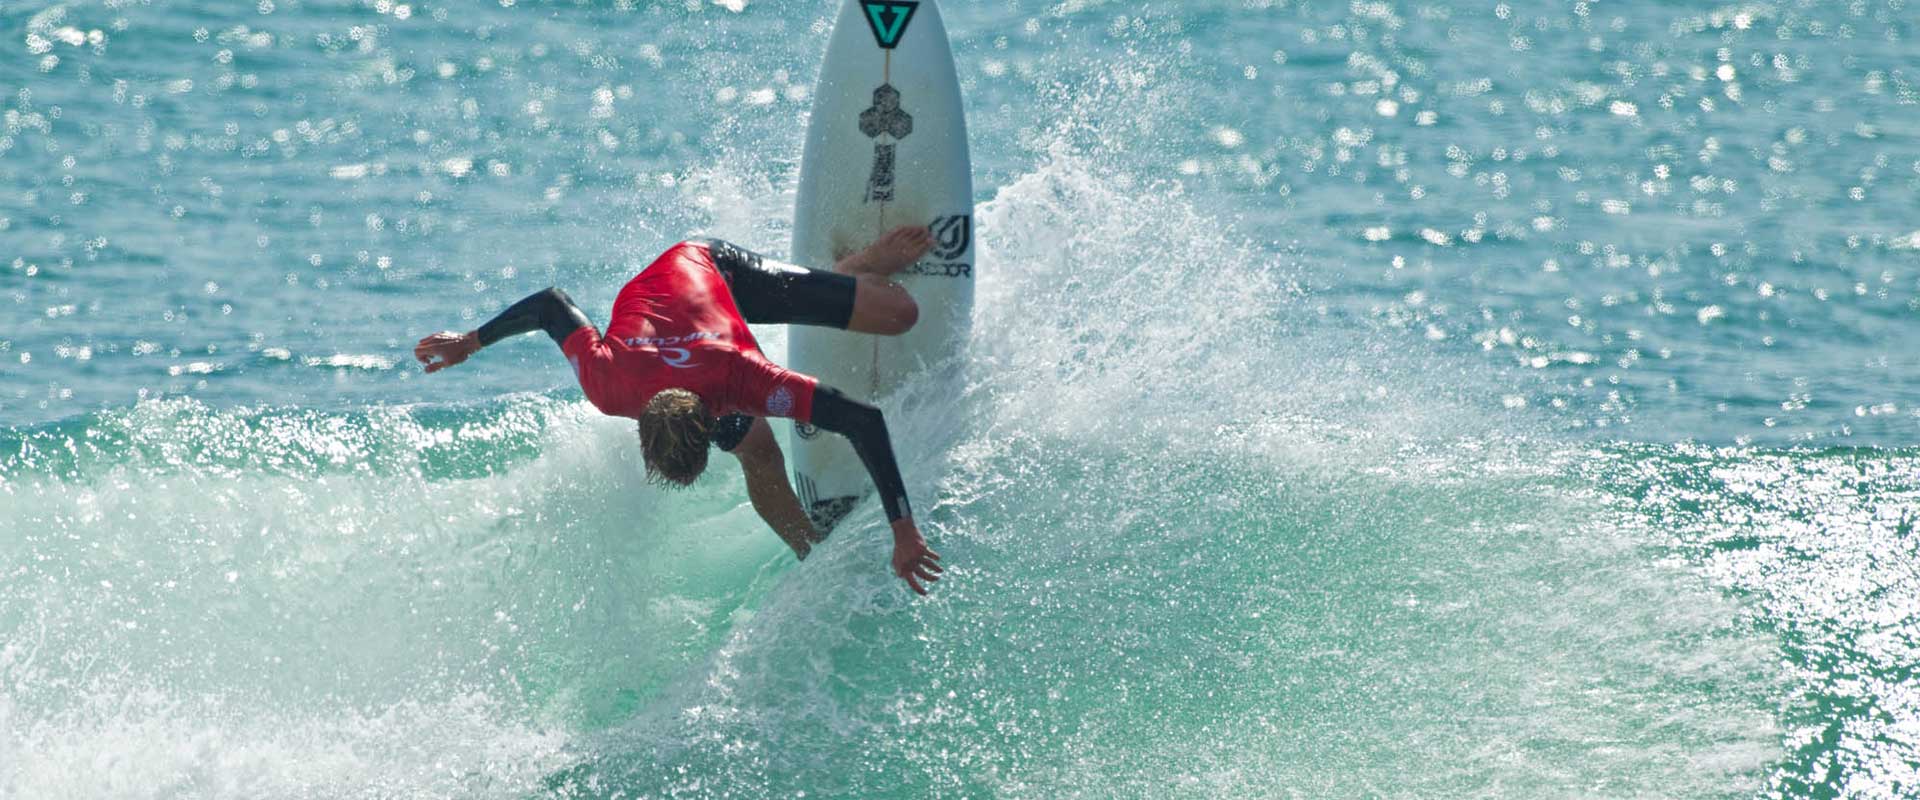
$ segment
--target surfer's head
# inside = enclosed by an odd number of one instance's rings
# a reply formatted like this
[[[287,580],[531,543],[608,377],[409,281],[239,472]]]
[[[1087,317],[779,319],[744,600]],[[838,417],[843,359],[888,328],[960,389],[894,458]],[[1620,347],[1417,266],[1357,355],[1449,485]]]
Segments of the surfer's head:
[[[639,418],[638,429],[649,479],[659,484],[674,487],[688,487],[702,474],[707,465],[710,439],[713,422],[704,403],[698,395],[683,389],[668,389],[654,395]]]

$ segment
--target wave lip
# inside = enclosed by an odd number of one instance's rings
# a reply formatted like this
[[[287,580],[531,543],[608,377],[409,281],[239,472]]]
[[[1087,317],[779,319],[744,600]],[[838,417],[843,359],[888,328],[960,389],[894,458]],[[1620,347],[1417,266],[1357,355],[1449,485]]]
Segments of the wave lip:
[[[719,647],[621,724],[591,738],[562,784],[615,786],[643,795],[769,795],[801,790],[860,796],[1185,797],[1378,794],[1392,796],[1733,795],[1761,788],[1782,736],[1768,699],[1780,690],[1769,637],[1728,623],[1744,609],[1677,563],[1650,555],[1664,537],[1633,509],[1577,471],[1591,455],[1582,446],[1499,432],[1505,418],[1474,413],[1391,358],[1363,365],[1334,353],[1370,346],[1372,334],[1317,321],[1318,335],[1278,336],[1318,316],[1289,286],[1285,262],[1216,228],[1180,224],[1200,217],[1181,195],[1120,176],[1064,149],[978,210],[984,261],[1021,267],[983,272],[973,367],[945,397],[952,445],[908,462],[912,474],[940,476],[934,500],[919,503],[950,571],[931,602],[906,602],[884,574],[885,540],[877,525],[849,525],[730,629]],[[1207,263],[1211,280],[1188,291],[1162,264]]]

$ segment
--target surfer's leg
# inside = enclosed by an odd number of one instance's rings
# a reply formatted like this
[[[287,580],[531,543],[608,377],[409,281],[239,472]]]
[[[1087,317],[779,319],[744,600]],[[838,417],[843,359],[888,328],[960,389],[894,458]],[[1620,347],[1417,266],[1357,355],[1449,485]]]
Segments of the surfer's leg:
[[[902,286],[872,274],[853,275],[805,268],[772,260],[723,241],[708,241],[714,263],[731,288],[736,304],[747,322],[759,324],[798,324],[820,326],[873,334],[896,335],[910,329],[917,320],[918,306]]]
[[[783,455],[765,419],[735,416],[721,419],[721,431],[716,431],[715,442],[738,458],[743,470],[751,503],[766,524],[803,559],[809,554],[812,544],[825,539],[817,534],[793,490],[786,473]],[[721,432],[739,424],[735,418],[749,420],[745,432],[729,444],[722,441]]]
[[[934,237],[925,226],[901,226],[890,230],[866,248],[840,259],[834,266],[835,272],[854,276],[858,282],[853,312],[846,327],[851,331],[886,335],[899,335],[911,329],[917,321],[919,308],[909,292],[890,277],[915,263],[934,246]]]
[[[904,287],[891,281],[872,275],[859,275],[857,279],[854,307],[846,329],[851,331],[883,335],[899,335],[911,329],[918,320],[918,305]]]

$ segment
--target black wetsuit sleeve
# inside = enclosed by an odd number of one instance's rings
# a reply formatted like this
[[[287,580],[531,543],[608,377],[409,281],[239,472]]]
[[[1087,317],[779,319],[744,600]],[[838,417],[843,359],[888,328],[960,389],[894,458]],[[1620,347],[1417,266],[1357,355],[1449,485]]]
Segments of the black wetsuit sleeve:
[[[566,293],[556,288],[549,288],[522,299],[479,328],[477,333],[481,347],[489,346],[502,339],[536,330],[544,330],[558,344],[562,344],[574,331],[591,324]]]
[[[813,400],[811,424],[819,428],[839,433],[848,439],[868,471],[881,497],[889,522],[913,516],[906,490],[894,457],[882,412],[877,408],[850,398],[830,387],[823,385],[816,388]]]

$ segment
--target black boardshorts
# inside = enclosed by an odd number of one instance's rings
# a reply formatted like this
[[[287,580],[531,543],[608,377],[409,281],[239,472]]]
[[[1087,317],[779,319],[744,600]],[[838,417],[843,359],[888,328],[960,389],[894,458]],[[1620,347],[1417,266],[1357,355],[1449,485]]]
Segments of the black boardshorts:
[[[706,245],[714,264],[725,280],[744,319],[752,324],[801,324],[846,329],[853,313],[857,283],[854,277],[830,271],[810,269],[770,259],[726,241],[715,239],[694,240]],[[734,450],[752,427],[753,417],[733,414],[718,419],[710,438],[712,444],[726,453]]]

